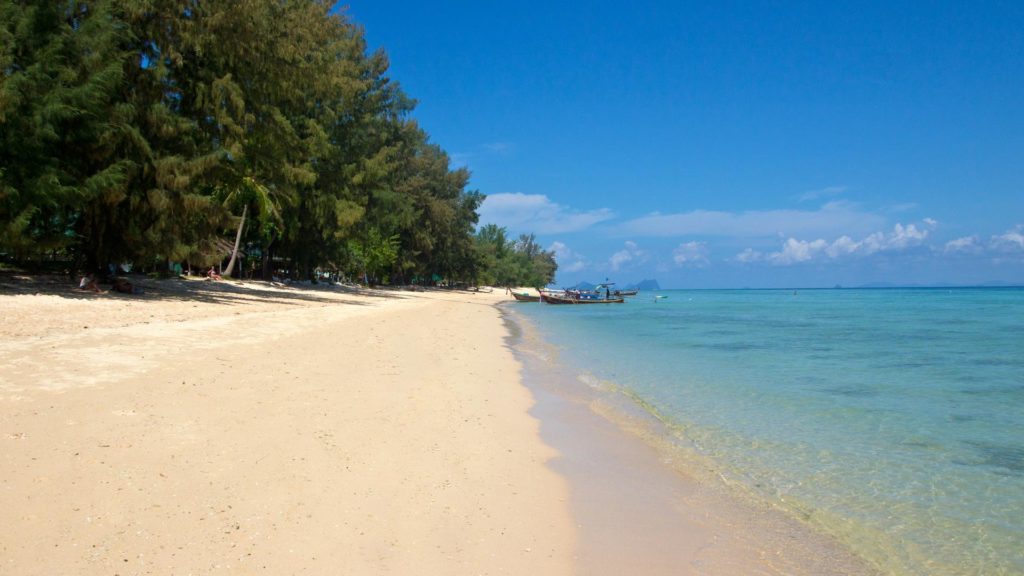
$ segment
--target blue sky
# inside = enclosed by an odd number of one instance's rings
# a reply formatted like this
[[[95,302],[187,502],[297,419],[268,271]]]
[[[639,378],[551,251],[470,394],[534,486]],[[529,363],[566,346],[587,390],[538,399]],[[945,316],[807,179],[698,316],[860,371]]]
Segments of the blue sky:
[[[497,223],[513,233],[532,232],[558,255],[560,285],[611,278],[623,284],[654,277],[665,287],[852,286],[872,282],[970,284],[996,280],[1024,282],[1024,2],[994,2],[770,2],[401,2],[354,0],[345,12],[365,29],[371,48],[385,48],[391,60],[391,74],[419,104],[414,116],[457,164],[472,170],[471,187],[487,194],[480,223]]]

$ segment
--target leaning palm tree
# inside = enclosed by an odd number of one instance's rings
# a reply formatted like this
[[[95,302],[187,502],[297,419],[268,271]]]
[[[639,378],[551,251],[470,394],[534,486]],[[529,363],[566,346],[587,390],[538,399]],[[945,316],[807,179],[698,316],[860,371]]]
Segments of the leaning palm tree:
[[[230,259],[222,274],[228,276],[232,274],[237,258],[241,240],[250,206],[253,206],[260,220],[265,223],[280,223],[280,211],[274,194],[272,190],[251,176],[244,176],[234,185],[224,186],[218,189],[217,195],[225,208],[233,212],[240,206],[242,210]]]

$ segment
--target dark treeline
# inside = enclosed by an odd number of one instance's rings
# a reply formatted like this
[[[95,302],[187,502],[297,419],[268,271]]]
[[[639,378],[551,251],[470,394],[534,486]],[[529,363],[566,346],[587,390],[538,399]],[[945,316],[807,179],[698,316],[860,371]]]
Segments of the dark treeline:
[[[267,278],[278,268],[297,278],[313,278],[319,269],[398,283],[439,281],[543,285],[553,280],[554,255],[539,248],[531,237],[507,241],[504,230],[490,225],[474,235],[482,194],[467,190],[468,170],[451,168],[448,157],[410,117],[415,103],[387,76],[388,62],[384,52],[368,53],[362,30],[342,14],[331,14],[332,3],[314,0],[155,0],[33,1],[0,0],[0,251],[18,263],[62,262],[68,270],[99,270],[112,263],[129,262],[143,270],[165,273],[178,264],[200,268],[219,262],[228,273]]]

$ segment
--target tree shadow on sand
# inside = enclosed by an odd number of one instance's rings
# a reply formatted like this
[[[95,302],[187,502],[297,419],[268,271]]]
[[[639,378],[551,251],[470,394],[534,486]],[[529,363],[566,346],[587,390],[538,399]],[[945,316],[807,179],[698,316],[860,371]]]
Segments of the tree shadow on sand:
[[[240,305],[264,303],[299,305],[313,303],[326,304],[347,304],[363,306],[372,303],[364,298],[381,299],[398,299],[407,297],[400,292],[378,290],[338,285],[320,284],[316,285],[294,284],[289,285],[260,281],[237,281],[233,280],[213,281],[202,279],[154,279],[138,275],[129,275],[125,277],[132,285],[142,289],[142,293],[136,294],[121,293],[109,289],[109,284],[100,283],[101,292],[79,289],[77,282],[72,282],[66,276],[9,272],[0,272],[0,295],[50,295],[75,300],[93,300],[103,298],[115,298],[136,301],[166,301],[193,302],[228,305]],[[344,298],[345,294],[362,297],[362,299]]]

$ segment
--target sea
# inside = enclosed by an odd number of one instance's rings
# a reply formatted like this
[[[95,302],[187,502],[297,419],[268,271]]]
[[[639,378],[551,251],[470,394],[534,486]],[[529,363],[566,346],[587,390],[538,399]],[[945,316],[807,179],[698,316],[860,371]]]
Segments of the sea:
[[[831,536],[884,574],[983,575],[1024,574],[1024,288],[683,290],[642,292],[624,304],[564,306],[510,302],[512,321],[526,323],[553,352],[545,357],[577,377],[570,384],[617,395],[655,419],[678,457],[713,467],[714,475]]]

